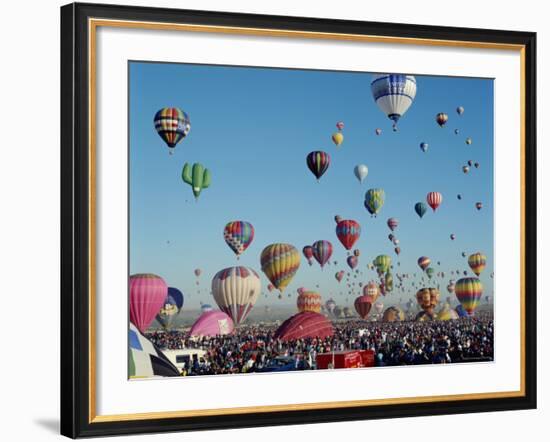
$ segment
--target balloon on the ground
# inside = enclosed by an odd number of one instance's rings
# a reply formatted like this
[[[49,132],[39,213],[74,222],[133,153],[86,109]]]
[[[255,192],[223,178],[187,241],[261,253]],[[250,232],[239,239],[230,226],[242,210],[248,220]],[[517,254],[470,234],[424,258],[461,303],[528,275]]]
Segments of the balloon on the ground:
[[[323,315],[319,313],[309,312],[301,312],[291,317],[284,321],[274,334],[274,339],[278,339],[284,341],[312,338],[319,338],[323,339],[334,335],[334,329],[331,322]]]
[[[460,279],[456,282],[455,291],[458,300],[468,315],[473,315],[476,308],[483,293],[483,286],[481,282],[478,278],[470,277]]]
[[[234,329],[234,324],[232,319],[225,313],[221,311],[215,311],[207,311],[202,313],[192,326],[189,332],[189,336],[199,336],[197,337],[207,336],[214,337],[220,335],[227,335],[233,333]]]
[[[404,321],[405,317],[404,313],[399,307],[395,306],[390,306],[384,311],[382,319],[383,322],[391,322]]]

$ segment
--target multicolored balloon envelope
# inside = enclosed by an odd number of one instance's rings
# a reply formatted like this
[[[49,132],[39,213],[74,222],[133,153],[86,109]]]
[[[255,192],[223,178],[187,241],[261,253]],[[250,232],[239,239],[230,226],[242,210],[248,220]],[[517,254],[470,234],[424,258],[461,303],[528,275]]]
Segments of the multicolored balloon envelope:
[[[189,332],[189,336],[210,336],[227,335],[233,333],[234,329],[234,325],[233,321],[226,313],[219,311],[212,311],[214,310],[202,313],[192,326]]]
[[[324,240],[320,240],[313,243],[312,248],[313,256],[323,269],[324,266],[329,260],[332,255],[333,251],[333,245],[328,241]]]
[[[306,163],[309,169],[315,176],[319,180],[323,174],[327,171],[330,165],[330,156],[328,153],[321,151],[313,151],[308,154],[306,158]]]
[[[361,232],[361,228],[358,222],[354,220],[341,220],[336,227],[336,234],[338,238],[342,244],[347,250],[351,250],[356,241],[359,239]]]
[[[334,329],[330,320],[320,313],[308,312],[301,312],[289,318],[281,324],[275,333],[274,339],[279,339],[283,341],[311,338],[319,338],[323,339],[334,335]]]
[[[189,116],[179,108],[171,107],[167,107],[159,110],[154,117],[154,125],[157,132],[169,148],[173,149],[182,139],[186,137],[190,130],[191,126]]]
[[[252,242],[254,238],[254,228],[251,223],[244,221],[233,221],[228,223],[227,223],[224,229],[224,238],[227,244],[232,250],[238,256],[244,252]]]
[[[385,193],[383,189],[378,188],[374,188],[368,190],[365,195],[365,199],[364,204],[367,210],[371,215],[375,216],[379,213],[381,209],[384,204],[385,198]]]
[[[479,252],[478,252],[469,256],[468,261],[468,263],[473,272],[478,276],[480,275],[485,268],[486,264],[486,256]]]
[[[470,277],[458,279],[455,285],[455,293],[464,310],[470,315],[472,315],[477,307],[483,293],[483,286],[481,282],[478,278]]]
[[[168,293],[168,287],[164,280],[159,276],[152,274],[136,274],[130,276],[129,286],[130,300],[130,320],[141,332],[145,332],[163,306]]]
[[[384,312],[382,319],[383,322],[391,322],[402,321],[406,318],[404,313],[399,307],[395,306],[389,306]]]
[[[297,249],[293,246],[289,244],[280,243],[277,243],[266,246],[263,250],[260,258],[262,270],[274,286],[282,293],[291,281],[298,270],[300,263],[300,255]]]
[[[321,309],[322,301],[321,295],[317,292],[308,290],[303,290],[297,298],[297,307],[299,312],[311,312],[320,313]]]
[[[234,323],[238,325],[244,321],[252,309],[260,294],[261,290],[261,284],[259,275],[253,269],[246,267],[231,267],[219,271],[214,277],[212,281],[212,293],[215,300],[220,309],[225,313],[230,316]]]

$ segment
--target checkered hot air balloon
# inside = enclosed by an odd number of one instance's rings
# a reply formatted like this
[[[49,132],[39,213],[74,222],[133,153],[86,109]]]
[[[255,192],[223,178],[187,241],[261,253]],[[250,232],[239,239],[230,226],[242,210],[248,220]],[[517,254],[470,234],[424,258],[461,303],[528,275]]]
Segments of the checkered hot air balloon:
[[[191,127],[189,116],[179,108],[171,107],[161,108],[155,115],[154,120],[154,125],[156,130],[159,135],[165,142],[171,150],[184,138],[188,135]]]
[[[227,223],[224,229],[224,238],[227,244],[237,256],[237,257],[245,251],[254,239],[254,228],[251,223],[244,221],[234,221]]]

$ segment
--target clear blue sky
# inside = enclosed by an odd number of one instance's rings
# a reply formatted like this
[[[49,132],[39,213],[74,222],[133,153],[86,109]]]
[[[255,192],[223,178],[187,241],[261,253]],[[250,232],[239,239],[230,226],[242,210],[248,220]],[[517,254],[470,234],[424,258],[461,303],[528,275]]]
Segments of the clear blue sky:
[[[444,298],[451,270],[470,270],[461,254],[482,251],[489,261],[482,278],[486,295],[492,295],[493,245],[493,80],[417,76],[417,98],[399,123],[399,132],[391,132],[391,121],[378,109],[370,93],[370,73],[356,73],[131,62],[129,66],[130,156],[130,273],[149,272],[163,276],[169,285],[180,288],[186,296],[186,306],[197,307],[200,302],[214,303],[210,293],[211,278],[222,268],[237,265],[249,266],[261,273],[259,257],[264,246],[276,242],[289,242],[299,249],[322,238],[331,241],[335,250],[330,265],[323,270],[315,263],[311,268],[303,257],[299,271],[280,301],[274,293],[261,297],[257,305],[295,302],[297,287],[317,288],[325,300],[332,296],[340,304],[351,305],[359,289],[350,294],[344,279],[339,285],[333,276],[338,269],[350,270],[345,262],[346,252],[335,235],[335,214],[359,221],[363,232],[355,247],[361,250],[358,269],[363,273],[351,282],[366,282],[376,275],[365,267],[377,254],[391,255],[397,273],[421,273],[416,261],[420,255],[429,256],[436,271],[445,271],[445,278],[425,285],[439,284]],[[162,107],[179,107],[190,115],[191,130],[172,156],[152,125],[154,113]],[[238,261],[223,239],[223,227],[230,220],[247,220],[255,226],[255,240]],[[212,171],[212,184],[195,203],[190,187],[180,179],[184,162],[199,162]],[[306,166],[306,155],[312,150],[324,150],[331,155],[331,166],[318,183]],[[372,219],[363,205],[365,191],[381,186],[386,192],[386,201],[378,217]],[[417,201],[424,202],[429,191],[441,191],[444,202],[434,214],[430,208],[422,220],[412,210]],[[401,255],[395,256],[386,221],[390,217],[397,217],[400,223],[394,234],[400,241]],[[345,121],[344,143],[338,150],[330,140],[337,121]],[[355,177],[352,168],[361,162],[369,166],[369,175],[361,186]],[[405,293],[395,292],[382,300],[388,305],[412,297],[413,289]],[[447,112],[450,120],[444,129],[434,123],[437,112]],[[470,159],[481,164],[463,175],[462,168]],[[199,287],[193,274],[194,268],[202,268]],[[268,280],[262,272],[262,291],[267,293]],[[427,154],[419,150],[421,141],[430,144]],[[454,110],[461,104],[466,111],[460,118]],[[484,203],[481,212],[474,208],[476,200]],[[473,137],[472,146],[465,145],[466,137]],[[377,126],[383,130],[382,136],[375,136]]]

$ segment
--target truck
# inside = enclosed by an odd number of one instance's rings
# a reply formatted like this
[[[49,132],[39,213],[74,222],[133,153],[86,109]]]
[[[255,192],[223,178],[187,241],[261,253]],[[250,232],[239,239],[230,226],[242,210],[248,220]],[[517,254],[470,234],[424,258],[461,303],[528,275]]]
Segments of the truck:
[[[372,367],[375,365],[374,350],[347,350],[345,351],[336,351],[328,353],[322,353],[317,355],[316,362],[317,369],[328,369]]]

